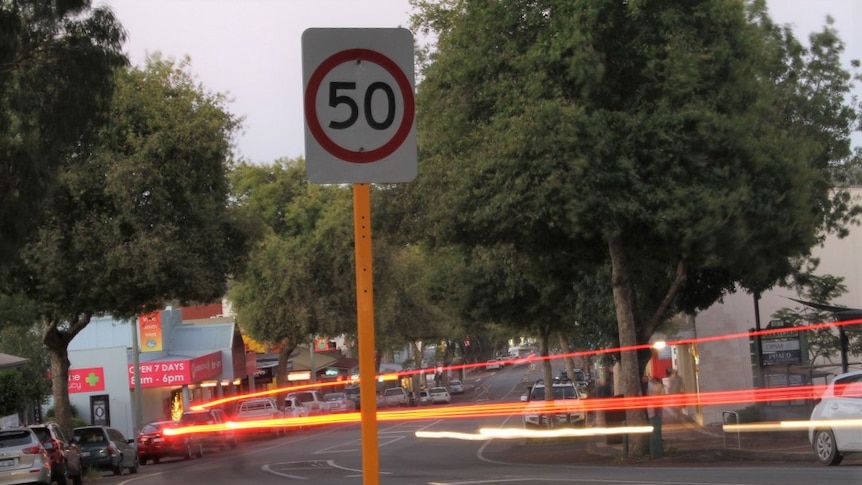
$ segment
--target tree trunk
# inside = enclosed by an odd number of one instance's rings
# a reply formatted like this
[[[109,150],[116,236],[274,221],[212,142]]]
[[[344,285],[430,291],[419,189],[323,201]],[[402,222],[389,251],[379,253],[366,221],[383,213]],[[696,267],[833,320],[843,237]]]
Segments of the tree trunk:
[[[67,436],[72,436],[72,428],[73,430],[71,407],[68,390],[68,380],[70,364],[68,356],[68,343],[61,332],[57,331],[55,326],[49,325],[53,329],[45,333],[44,342],[50,356],[52,391],[54,402],[54,419],[63,430],[67,432]]]
[[[549,356],[549,342],[550,330],[548,326],[539,324],[538,326],[538,330],[541,346],[540,353],[542,360],[543,380],[546,385],[544,386],[545,396],[545,400],[553,400],[553,381],[552,368]]]
[[[560,342],[561,350],[565,356],[563,360],[565,365],[565,367],[569,380],[576,384],[576,377],[574,371],[574,367],[573,358],[568,354],[571,354],[571,348],[569,344],[568,340],[564,333],[561,330],[558,334]]]
[[[637,345],[637,338],[634,315],[634,293],[627,260],[621,239],[613,236],[608,242],[612,269],[612,281],[614,302],[618,324],[620,347],[627,348]],[[621,352],[621,385],[623,393],[627,398],[641,395],[641,376],[639,372],[638,353],[633,350],[626,350]],[[630,451],[634,456],[645,455],[648,451],[648,435],[644,434],[632,435],[630,442]],[[644,409],[627,409],[626,414],[626,423],[630,426],[640,426],[646,424],[646,414]]]
[[[276,373],[276,387],[281,388],[285,387],[288,381],[287,376],[287,363],[290,356],[296,348],[296,344],[290,344],[286,339],[282,344],[281,348],[279,351],[278,361]],[[279,393],[275,396],[279,406],[283,406],[286,393]]]

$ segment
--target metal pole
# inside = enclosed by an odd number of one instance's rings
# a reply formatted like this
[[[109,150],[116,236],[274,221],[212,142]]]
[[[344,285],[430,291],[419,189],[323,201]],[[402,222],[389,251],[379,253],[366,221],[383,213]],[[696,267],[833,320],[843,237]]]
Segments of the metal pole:
[[[363,485],[377,485],[379,481],[379,463],[376,388],[375,341],[374,326],[372,260],[370,194],[370,184],[353,184],[354,206],[355,268],[356,276],[357,308],[359,355],[361,428]]]
[[[759,305],[760,293],[755,291],[754,296],[755,326],[755,331],[757,332],[755,336],[755,346],[756,388],[764,388],[763,366],[761,337],[759,332],[761,331],[760,316]]]
[[[132,325],[132,346],[134,373],[134,384],[133,388],[134,396],[134,411],[133,436],[137,436],[142,427],[143,417],[142,409],[143,405],[142,395],[142,390],[140,386],[140,364],[139,357],[140,349],[139,345],[137,320],[133,318]]]

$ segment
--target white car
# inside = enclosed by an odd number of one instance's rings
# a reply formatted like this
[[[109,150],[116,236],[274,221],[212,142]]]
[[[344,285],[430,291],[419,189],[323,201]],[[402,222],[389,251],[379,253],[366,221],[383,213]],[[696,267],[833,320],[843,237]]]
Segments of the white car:
[[[534,429],[568,427],[586,427],[586,410],[581,402],[581,397],[572,381],[553,381],[552,386],[552,401],[545,401],[545,386],[543,380],[537,380],[525,394],[521,396],[521,401],[527,402],[523,414],[523,422],[525,429]]]
[[[834,380],[829,384],[811,414],[811,426],[809,430],[809,439],[816,457],[820,463],[827,465],[836,465],[840,463],[845,455],[851,453],[862,452],[862,432],[858,423],[862,416],[862,371],[855,371],[836,376]],[[856,420],[854,422],[841,423],[845,420]]]
[[[283,411],[286,418],[303,418],[309,416],[309,410],[295,397],[286,397],[284,404]],[[295,427],[298,429],[306,429],[308,426],[304,424]]]
[[[324,395],[324,399],[326,407],[326,411],[330,413],[341,413],[352,412],[356,410],[356,405],[344,392],[335,392],[333,393],[328,393]]]
[[[445,387],[431,387],[428,392],[430,396],[431,402],[434,404],[449,404],[451,401],[451,397],[448,391]]]
[[[486,366],[486,370],[499,370],[501,367],[501,362],[496,359],[492,359],[487,361]]]
[[[450,394],[464,394],[464,389],[462,381],[456,379],[449,382],[449,390]]]

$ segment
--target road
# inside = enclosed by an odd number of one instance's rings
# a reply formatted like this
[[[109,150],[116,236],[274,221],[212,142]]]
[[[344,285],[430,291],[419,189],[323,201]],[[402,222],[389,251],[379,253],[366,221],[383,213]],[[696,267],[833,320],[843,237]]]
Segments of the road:
[[[561,483],[587,485],[635,484],[640,485],[809,485],[815,483],[823,485],[859,483],[862,473],[861,466],[825,467],[808,463],[753,466],[734,464],[715,466],[683,466],[663,467],[581,462],[540,464],[530,462],[537,449],[518,440],[470,441],[450,439],[425,439],[416,437],[416,431],[452,431],[473,433],[480,427],[520,426],[519,416],[463,419],[387,422],[379,422],[380,484],[406,485],[410,484],[437,485]],[[320,484],[363,484],[359,425],[336,425],[296,433],[277,439],[243,442],[239,449],[209,454],[201,459],[189,461],[164,461],[160,464],[142,467],[140,474],[105,478],[100,484],[158,485],[179,483],[217,485]],[[478,382],[480,399],[499,400],[516,400],[526,388],[523,368],[504,369]],[[588,444],[571,443],[573,455],[588,454]],[[457,399],[466,401],[473,400],[477,394],[469,393]]]

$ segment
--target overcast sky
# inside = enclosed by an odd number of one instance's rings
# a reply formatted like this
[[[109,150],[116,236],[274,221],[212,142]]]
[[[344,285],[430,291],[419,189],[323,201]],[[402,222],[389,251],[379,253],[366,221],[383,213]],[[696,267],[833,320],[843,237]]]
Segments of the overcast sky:
[[[186,54],[192,59],[191,70],[207,89],[228,94],[233,99],[229,111],[245,118],[244,128],[238,139],[238,156],[255,163],[268,163],[280,157],[294,158],[304,154],[302,95],[301,35],[306,28],[314,27],[409,27],[410,4],[407,0],[93,0],[94,5],[109,4],[128,32],[126,50],[134,64],[142,64],[147,52],[159,51],[168,57],[178,59]],[[772,17],[777,23],[793,24],[798,37],[806,39],[809,33],[820,30],[828,14],[834,18],[840,35],[847,45],[847,59],[862,59],[862,0],[768,0]]]

